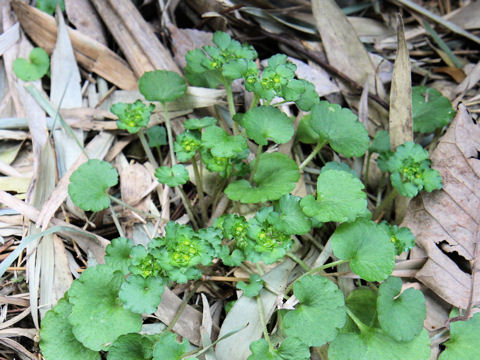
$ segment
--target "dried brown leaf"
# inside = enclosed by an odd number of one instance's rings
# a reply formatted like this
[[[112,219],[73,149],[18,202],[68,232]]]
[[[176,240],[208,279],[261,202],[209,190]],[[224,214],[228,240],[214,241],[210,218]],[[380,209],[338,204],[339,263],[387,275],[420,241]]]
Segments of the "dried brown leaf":
[[[75,25],[76,29],[95,40],[104,45],[107,45],[106,33],[101,21],[89,0],[66,0],[65,5],[67,16],[71,23]]]
[[[411,202],[403,226],[408,226],[415,236],[417,243],[427,254],[428,260],[415,277],[450,304],[463,309],[468,307],[471,292],[472,278],[471,274],[460,267],[460,262],[456,263],[447,254],[456,252],[465,264],[475,260],[474,250],[478,235],[480,201],[477,190],[480,185],[480,162],[477,158],[480,147],[480,127],[474,123],[464,105],[460,105],[456,116],[448,130],[431,156],[434,167],[439,171],[443,179],[443,190],[432,193],[424,193]],[[480,299],[480,277],[476,276],[473,304],[478,304]]]

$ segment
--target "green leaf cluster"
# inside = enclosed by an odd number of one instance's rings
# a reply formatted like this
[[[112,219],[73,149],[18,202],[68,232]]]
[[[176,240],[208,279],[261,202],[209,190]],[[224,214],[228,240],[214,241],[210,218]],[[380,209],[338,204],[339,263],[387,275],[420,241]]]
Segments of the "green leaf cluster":
[[[430,161],[428,158],[428,153],[421,145],[411,142],[407,142],[397,147],[395,152],[382,153],[378,162],[380,169],[384,172],[389,172],[391,182],[400,195],[412,198],[416,196],[418,192],[424,189],[428,192],[441,189],[442,185],[442,180],[438,171],[430,167]]]
[[[396,225],[389,225],[386,221],[382,221],[380,225],[384,227],[390,237],[390,238],[396,249],[396,254],[399,255],[406,251],[408,251],[415,246],[415,239],[412,233],[409,228],[403,227],[399,227]]]
[[[125,130],[132,134],[136,133],[142,128],[146,127],[150,119],[151,114],[155,108],[154,104],[147,105],[140,100],[136,100],[133,104],[120,103],[116,103],[111,106],[110,111],[118,117],[117,124],[117,128]]]
[[[429,133],[434,131],[438,128],[448,125],[454,116],[455,112],[449,100],[438,91],[432,88],[424,86],[414,86],[412,89],[412,105],[413,127],[414,132]]]

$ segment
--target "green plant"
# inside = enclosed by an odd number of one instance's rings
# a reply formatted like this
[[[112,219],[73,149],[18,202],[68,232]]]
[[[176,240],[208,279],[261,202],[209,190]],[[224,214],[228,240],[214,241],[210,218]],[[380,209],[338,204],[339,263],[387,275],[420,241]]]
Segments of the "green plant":
[[[54,14],[57,6],[57,3],[60,7],[61,11],[65,11],[65,5],[64,0],[37,0],[36,3],[36,7],[41,10],[51,15]]]
[[[168,103],[182,97],[188,89],[181,75],[166,71],[148,72],[139,79],[139,89],[146,100],[160,103],[167,128],[151,128],[144,133],[155,105],[147,105],[139,100],[131,104],[115,104],[111,109],[119,118],[119,128],[138,134],[150,163],[158,163],[149,148],[168,144],[170,165],[158,167],[155,172],[158,182],[178,189],[191,224],[167,223],[164,236],[152,238],[146,247],[123,237],[115,239],[106,247],[105,264],[87,268],[63,298],[47,315],[42,325],[40,346],[47,360],[59,355],[53,347],[70,347],[62,358],[69,360],[81,353],[93,359],[99,358],[99,351],[108,351],[107,359],[182,359],[200,355],[214,345],[190,352],[188,342],[178,343],[173,333],[174,321],[161,333],[147,336],[139,333],[142,325],[142,315],[154,313],[160,304],[164,288],[178,283],[199,282],[225,267],[245,266],[245,262],[272,264],[289,257],[300,265],[302,273],[296,276],[284,292],[285,297],[294,295],[298,302],[295,307],[278,311],[274,337],[269,333],[265,313],[258,311],[264,337],[251,343],[249,359],[309,359],[310,347],[328,346],[329,359],[425,359],[429,357],[429,338],[422,324],[425,317],[425,301],[421,292],[411,289],[401,292],[401,280],[392,276],[396,255],[415,246],[413,235],[407,229],[373,221],[364,185],[359,177],[346,163],[322,161],[324,156],[362,157],[367,151],[381,153],[384,169],[390,173],[393,185],[401,193],[415,195],[423,189],[432,191],[441,187],[439,173],[429,167],[428,153],[419,145],[407,143],[390,153],[388,133],[378,133],[371,145],[367,131],[351,110],[320,100],[309,83],[295,77],[295,66],[283,55],[272,56],[263,72],[255,64],[256,52],[251,46],[240,44],[225,33],[216,32],[213,39],[214,45],[187,53],[187,78],[193,83],[223,84],[227,92],[230,119],[209,117],[188,119],[184,124],[185,131],[173,137]],[[88,211],[98,211],[110,207],[110,201],[121,202],[107,191],[117,184],[118,174],[112,166],[99,160],[89,160],[72,174],[69,194],[75,204]],[[278,151],[277,145],[291,141],[295,136],[294,121],[279,108],[271,105],[272,96],[279,96],[303,110],[312,110],[301,120],[295,140],[316,145],[300,166],[288,155]],[[301,258],[301,249],[329,236],[333,261],[312,269]],[[302,198],[291,194],[300,180],[301,172],[317,155],[323,163],[316,180],[315,192]],[[342,265],[368,283],[370,287],[356,289],[346,297],[333,279],[339,273],[327,274],[324,270]],[[254,298],[262,310],[262,294],[272,290],[260,271],[250,274],[249,283],[239,282],[237,286],[245,296]],[[237,113],[231,88],[232,80],[243,77],[245,87],[255,95],[252,105],[245,113]],[[200,207],[194,208],[181,187],[191,181],[186,168],[191,163]],[[215,186],[207,199],[203,190],[203,173],[214,172]],[[217,213],[216,205],[223,193],[233,204],[226,213]]]
[[[29,61],[25,59],[21,58],[17,58],[13,63],[13,69],[16,76],[22,80],[27,81],[34,81],[42,78],[48,72],[50,65],[50,60],[48,55],[44,49],[38,47],[31,50],[29,57]]]

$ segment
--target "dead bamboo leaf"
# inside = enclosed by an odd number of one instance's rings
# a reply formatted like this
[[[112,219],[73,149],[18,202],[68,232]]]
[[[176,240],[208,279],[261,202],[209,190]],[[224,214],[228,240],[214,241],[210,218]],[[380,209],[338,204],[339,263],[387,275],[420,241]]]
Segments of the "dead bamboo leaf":
[[[426,253],[428,259],[422,269],[417,273],[416,278],[447,302],[457,307],[464,309],[468,306],[472,283],[471,271],[463,269],[447,255],[455,251],[462,258],[465,263],[476,261],[474,250],[478,235],[480,200],[477,193],[480,183],[480,162],[478,158],[478,151],[480,147],[480,126],[474,123],[465,106],[461,104],[454,120],[431,156],[433,165],[440,173],[443,179],[443,190],[432,193],[424,193],[411,202],[403,225],[409,227],[415,236],[417,243]],[[480,277],[476,276],[475,280],[473,304],[478,304],[480,299]]]
[[[75,25],[76,29],[95,40],[104,45],[107,45],[107,42],[105,29],[92,4],[87,0],[65,0],[65,7],[68,18],[71,23]]]
[[[77,60],[87,71],[98,74],[122,89],[135,89],[137,86],[137,79],[124,60],[102,44],[75,30],[69,29],[69,34],[71,38]],[[52,52],[55,43],[57,28],[53,17],[18,0],[14,0],[12,3],[13,8],[24,30],[34,41],[38,46],[44,48],[48,53]]]

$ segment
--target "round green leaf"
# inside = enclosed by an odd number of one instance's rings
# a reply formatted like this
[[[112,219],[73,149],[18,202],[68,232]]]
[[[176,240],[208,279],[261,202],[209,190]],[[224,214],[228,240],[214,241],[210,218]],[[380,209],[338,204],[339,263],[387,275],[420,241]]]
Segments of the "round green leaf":
[[[187,86],[185,80],[180,75],[175,72],[163,70],[154,70],[156,71],[145,72],[140,78],[138,82],[140,92],[147,100],[156,101],[163,103],[169,102],[177,99],[183,96],[187,90]]]
[[[295,310],[287,312],[284,317],[283,322],[287,336],[292,336],[300,339],[306,344],[310,346],[320,346],[332,340],[336,337],[338,329],[344,326],[346,319],[346,315],[344,303],[344,297],[342,293],[334,283],[324,277],[314,276],[305,276],[296,282],[294,286],[294,294],[301,304]]]
[[[148,138],[148,143],[149,147],[155,147],[165,145],[167,144],[166,131],[164,127],[162,126],[154,126],[146,130],[146,134]]]
[[[278,205],[275,209],[279,212],[270,212],[268,220],[279,231],[291,235],[295,234],[302,235],[310,231],[312,224],[311,220],[303,212],[300,206],[300,202],[301,198],[288,194],[281,196]]]
[[[369,288],[365,287],[361,287],[354,290],[350,293],[346,299],[346,305],[358,318],[362,323],[369,327],[373,327],[376,325],[377,317],[377,294]],[[348,322],[354,326],[350,329],[355,331],[358,329],[354,322],[349,318]]]
[[[151,277],[145,278],[138,275],[130,275],[121,286],[119,293],[119,296],[122,301],[125,308],[135,313],[142,314],[150,314],[156,311],[158,306],[161,301],[161,297],[164,291],[164,283],[160,277]]]
[[[74,281],[69,291],[69,299],[72,306],[72,311],[69,318],[75,337],[87,347],[93,350],[107,350],[110,344],[121,335],[133,332],[140,332],[142,324],[141,314],[136,314],[124,308],[117,297],[121,285],[124,280],[124,276],[121,272],[115,271],[106,265],[97,265],[84,271],[79,279]]]
[[[352,271],[367,281],[382,281],[388,277],[392,272],[395,264],[395,248],[385,230],[372,221],[363,219],[360,219],[355,222],[342,224],[336,229],[330,240],[333,252],[339,259],[349,260]]]
[[[388,132],[388,131],[383,130],[379,130],[375,135],[375,136],[370,146],[369,151],[372,152],[380,153],[387,152],[390,150],[390,136]]]
[[[365,359],[365,355],[367,350],[365,344],[362,340],[358,334],[352,333],[348,333],[344,334],[339,334],[332,343],[328,346],[328,360],[360,360]]]
[[[183,355],[184,354],[189,351],[189,343],[185,338],[181,344],[176,341],[176,335],[172,333],[167,333],[160,338],[155,344],[153,352],[154,357],[153,360],[181,360]]]
[[[480,334],[480,313],[475,313],[473,317],[466,321],[456,321],[450,323],[450,339],[443,344],[447,347],[440,355],[439,360],[469,360],[478,358],[478,353]]]
[[[74,204],[86,211],[99,211],[107,208],[110,204],[110,199],[107,193],[108,187],[115,186],[118,182],[118,173],[110,163],[96,159],[92,159],[81,165],[78,169],[74,171],[70,178],[70,183],[68,187],[68,192]]]
[[[258,145],[267,145],[269,139],[278,144],[286,143],[290,140],[294,133],[294,128],[291,119],[284,113],[278,109],[270,106],[261,106],[253,109],[244,114],[241,121],[241,125],[244,127],[249,138],[253,139]]]
[[[197,130],[211,126],[216,124],[218,120],[213,117],[204,117],[200,119],[194,118],[186,120],[184,124],[184,128],[188,130]]]
[[[366,360],[426,360],[430,359],[430,340],[427,329],[422,329],[421,333],[415,337],[411,342],[399,342],[390,337],[382,331],[378,329],[373,329],[363,334],[360,335],[367,348],[367,352],[364,358]]]
[[[184,184],[189,180],[189,175],[184,165],[176,164],[171,168],[167,166],[162,166],[155,170],[155,176],[160,183],[165,184],[171,187],[173,187]]]
[[[424,86],[416,86],[412,88],[412,104],[413,130],[416,132],[428,133],[433,131],[438,128],[448,125],[451,120],[454,116],[455,112],[448,98],[444,97],[438,90]]]
[[[216,157],[230,158],[235,156],[243,151],[247,148],[247,144],[246,140],[243,136],[239,135],[235,136],[229,135],[226,131],[221,128],[217,126],[208,126],[204,131],[202,135],[202,141],[204,146],[210,149],[212,154]]]
[[[362,156],[368,148],[370,142],[367,130],[364,125],[357,120],[357,116],[349,109],[340,107],[339,105],[330,103],[326,101],[322,101],[312,107],[310,123],[313,130],[328,141],[333,150],[347,157],[356,156]]]
[[[308,345],[304,344],[300,339],[292,337],[287,337],[280,345],[279,347],[271,352],[265,339],[260,339],[251,343],[249,347],[252,353],[246,360],[306,360],[310,359],[310,353]]]
[[[363,183],[355,176],[348,172],[341,170],[329,170],[322,171],[317,180],[317,200],[311,195],[306,196],[301,200],[300,205],[305,214],[319,221],[324,222],[334,221],[339,222],[353,221],[358,217],[366,215],[367,211],[367,206],[366,193],[362,191],[364,187]]]
[[[225,194],[232,200],[239,201],[243,203],[254,203],[277,200],[283,195],[287,194],[293,190],[300,176],[298,167],[294,161],[284,154],[278,153],[264,153],[258,158],[259,163],[254,178],[256,186],[252,186],[247,180],[240,180],[230,184],[225,190]]]
[[[40,349],[45,360],[56,360],[60,359],[67,360],[76,360],[80,359],[91,360],[101,360],[100,354],[96,351],[93,351],[87,348],[75,338],[72,332],[72,327],[68,321],[68,316],[70,315],[72,307],[65,297],[58,301],[55,307],[48,311],[42,320],[40,334]]]
[[[105,252],[105,263],[111,267],[112,269],[121,271],[122,273],[126,274],[130,271],[128,269],[131,263],[130,254],[134,244],[130,239],[123,237],[112,239],[111,243],[106,247]]]
[[[248,284],[242,281],[238,282],[236,286],[237,288],[238,289],[243,290],[243,294],[248,297],[253,297],[258,295],[263,287],[263,281],[260,276],[261,275],[256,274],[252,274],[249,278],[249,282]]]
[[[310,144],[315,144],[323,140],[320,135],[313,130],[311,126],[311,114],[307,114],[301,119],[297,129],[296,135],[296,139],[303,143]]]
[[[50,64],[49,56],[44,49],[36,47],[32,50],[29,55],[29,61],[22,58],[18,58],[14,60],[13,65],[13,69],[17,77],[24,81],[34,81],[39,79],[43,77],[48,71]]]
[[[130,334],[122,335],[112,344],[110,348],[107,356],[107,360],[150,360],[152,357],[153,347],[154,341],[149,337],[136,333],[132,333]]]
[[[397,341],[411,341],[414,337],[418,335],[423,328],[423,324],[426,317],[425,299],[421,291],[411,288],[404,291],[400,294],[402,286],[402,279],[395,277],[389,277],[379,288],[377,301],[378,317],[379,322],[383,330]]]

